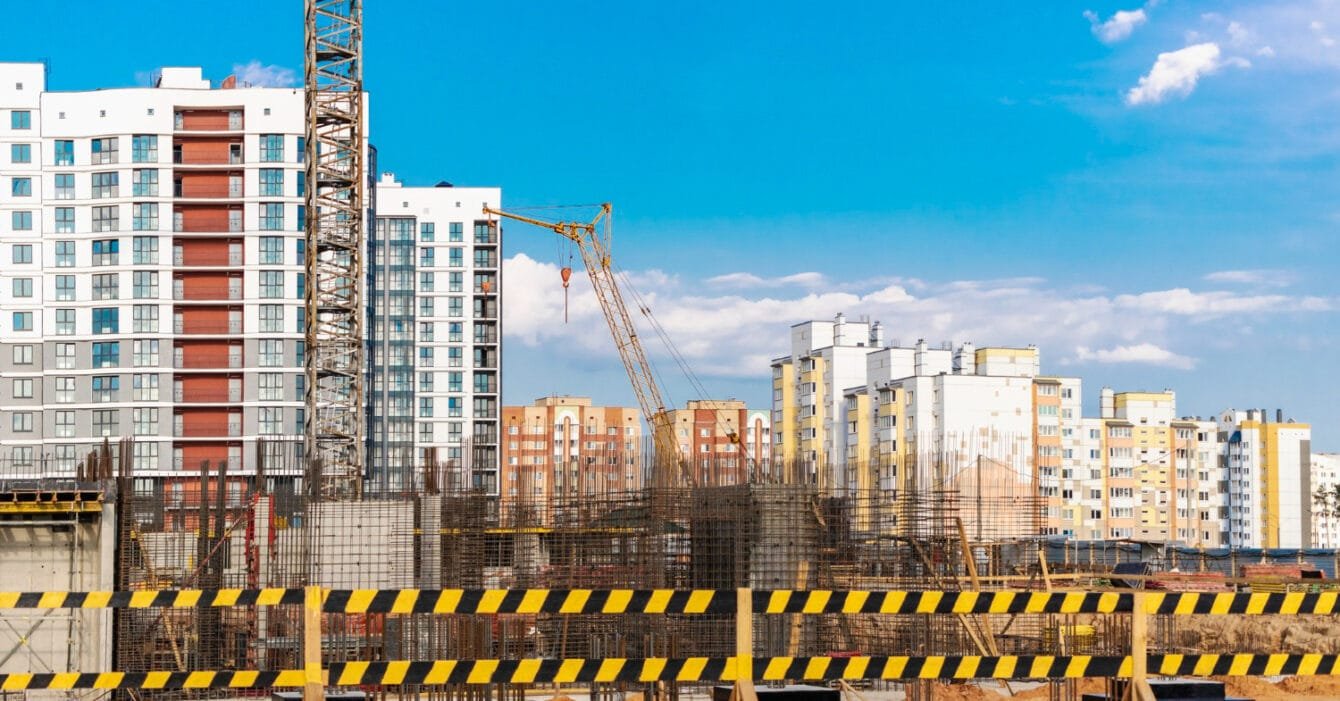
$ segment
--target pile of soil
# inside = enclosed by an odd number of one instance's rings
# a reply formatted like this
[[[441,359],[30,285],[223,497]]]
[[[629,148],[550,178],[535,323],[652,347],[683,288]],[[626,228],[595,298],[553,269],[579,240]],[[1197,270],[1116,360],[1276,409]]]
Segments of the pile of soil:
[[[987,691],[975,684],[948,684],[932,683],[931,688],[931,697],[936,701],[998,701],[1002,696],[993,692]]]
[[[1235,653],[1249,651],[1301,654],[1307,653],[1340,654],[1340,621],[1332,617],[1267,615],[1263,616],[1193,616],[1179,622],[1177,633],[1179,645],[1187,650],[1208,653]]]

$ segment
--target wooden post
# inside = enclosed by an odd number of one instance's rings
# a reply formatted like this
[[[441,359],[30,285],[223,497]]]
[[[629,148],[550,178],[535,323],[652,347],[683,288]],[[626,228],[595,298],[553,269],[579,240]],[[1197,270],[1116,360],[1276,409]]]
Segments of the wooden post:
[[[1133,594],[1130,653],[1132,658],[1132,672],[1127,695],[1133,701],[1152,701],[1154,697],[1152,689],[1148,683],[1148,616],[1146,606],[1146,593],[1136,590]]]
[[[758,701],[753,681],[753,622],[752,589],[745,587],[737,588],[736,639],[736,680],[732,696],[735,701]]]
[[[322,591],[321,586],[309,586],[305,588],[303,640],[305,682],[303,692],[303,701],[324,701],[324,675],[321,664],[321,637]]]

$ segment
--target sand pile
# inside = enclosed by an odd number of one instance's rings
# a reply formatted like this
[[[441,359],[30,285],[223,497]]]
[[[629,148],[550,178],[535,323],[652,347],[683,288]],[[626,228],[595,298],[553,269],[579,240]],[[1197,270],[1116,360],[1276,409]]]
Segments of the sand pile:
[[[1340,654],[1340,620],[1329,617],[1311,616],[1238,616],[1234,617],[1212,616],[1193,616],[1179,622],[1177,637],[1180,645],[1190,650],[1208,653],[1233,653],[1253,651],[1300,654],[1307,653]]]

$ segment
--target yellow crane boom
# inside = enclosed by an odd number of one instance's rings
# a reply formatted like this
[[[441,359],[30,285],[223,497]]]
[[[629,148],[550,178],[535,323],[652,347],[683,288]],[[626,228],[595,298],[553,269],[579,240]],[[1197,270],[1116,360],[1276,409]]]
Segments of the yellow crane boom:
[[[666,406],[611,266],[610,241],[612,206],[606,202],[591,222],[551,222],[486,206],[483,210],[485,214],[529,224],[552,231],[576,244],[643,415],[652,433],[655,453],[651,479],[654,487],[693,486],[693,475],[682,455],[670,425]]]

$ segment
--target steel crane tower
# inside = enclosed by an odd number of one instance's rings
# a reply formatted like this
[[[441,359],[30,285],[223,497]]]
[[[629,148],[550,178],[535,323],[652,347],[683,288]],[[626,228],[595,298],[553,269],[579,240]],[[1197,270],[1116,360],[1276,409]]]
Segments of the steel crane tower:
[[[305,0],[306,206],[306,365],[305,453],[312,466],[313,494],[327,500],[358,499],[361,495],[364,470],[364,354],[362,292],[365,227],[364,103],[362,76],[362,0]]]

